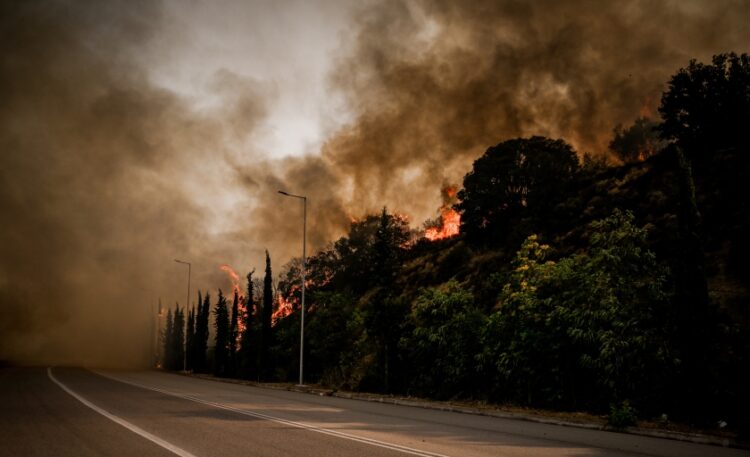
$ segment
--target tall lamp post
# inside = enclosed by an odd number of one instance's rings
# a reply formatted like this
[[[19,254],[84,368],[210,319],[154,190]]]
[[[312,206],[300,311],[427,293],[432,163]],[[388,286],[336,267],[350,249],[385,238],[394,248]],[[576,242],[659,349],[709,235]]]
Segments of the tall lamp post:
[[[191,268],[191,263],[182,260],[174,259],[174,261],[178,263],[187,265],[188,267],[187,295],[186,310],[190,307],[190,290]],[[186,360],[187,350],[183,350],[183,371],[186,371]]]
[[[284,196],[300,199],[303,201],[303,239],[302,258],[301,281],[301,313],[300,336],[299,386],[303,386],[303,372],[304,334],[305,310],[305,287],[306,265],[306,211],[307,197],[291,194],[281,190],[277,192]]]

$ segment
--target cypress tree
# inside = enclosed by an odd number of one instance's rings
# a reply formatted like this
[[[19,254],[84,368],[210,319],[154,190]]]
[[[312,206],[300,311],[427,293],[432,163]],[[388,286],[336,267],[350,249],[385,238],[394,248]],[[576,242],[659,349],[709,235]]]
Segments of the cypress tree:
[[[174,358],[172,370],[182,370],[184,367],[184,360],[185,354],[184,350],[185,320],[184,311],[180,309],[177,304],[174,315],[173,332],[174,336],[172,341]]]
[[[195,353],[195,371],[204,373],[208,371],[206,356],[209,334],[210,293],[209,295],[208,291],[203,299],[202,305],[200,304],[201,298],[199,291],[199,310],[196,316],[196,327],[195,344],[196,348]]]
[[[197,308],[194,308],[193,314],[194,330],[193,338],[191,344],[190,353],[192,362],[191,367],[194,372],[201,372],[199,349],[200,351],[200,338],[201,334],[200,323],[200,316],[202,309],[202,295],[199,289],[198,293]]]
[[[254,312],[255,314],[254,289],[252,277],[255,271],[254,269],[247,274],[247,292],[245,300],[245,314],[240,318],[244,319],[244,331],[242,336],[240,352],[241,376],[247,379],[251,379],[257,376],[257,359],[258,353],[256,344],[257,340],[256,333],[253,328],[255,325]]]
[[[272,273],[270,255],[266,249],[266,264],[264,280],[263,299],[261,318],[261,330],[260,365],[259,369],[263,380],[268,380],[273,370],[271,366],[270,353],[270,349],[272,342],[272,327],[273,301]]]
[[[166,320],[166,324],[163,336],[164,349],[163,354],[162,366],[164,369],[171,370],[172,368],[172,363],[174,358],[173,353],[173,322],[172,311],[168,309],[168,312]]]
[[[202,342],[202,346],[205,360],[206,354],[208,347],[208,341],[210,334],[209,328],[211,308],[210,300],[210,296],[209,292],[206,292],[203,305],[202,312],[202,323],[203,327]],[[207,371],[208,369],[207,362],[204,367]]]
[[[195,307],[192,307],[188,314],[185,345],[186,355],[186,369],[191,372],[194,368],[195,359]]]
[[[238,290],[234,290],[234,294],[230,320],[229,335],[229,354],[228,375],[232,376],[236,375],[237,367],[237,350],[238,328],[239,297]]]
[[[216,335],[215,336],[214,369],[215,376],[227,376],[229,331],[229,317],[226,300],[220,288],[219,290],[217,303],[214,310]]]

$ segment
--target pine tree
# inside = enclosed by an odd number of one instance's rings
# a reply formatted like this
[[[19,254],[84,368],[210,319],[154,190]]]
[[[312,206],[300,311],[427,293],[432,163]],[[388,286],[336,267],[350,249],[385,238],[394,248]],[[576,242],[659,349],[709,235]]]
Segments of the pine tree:
[[[167,370],[171,370],[174,357],[173,354],[173,340],[174,336],[173,327],[173,322],[172,311],[168,310],[163,338],[164,347],[162,364],[163,368]]]
[[[185,346],[186,354],[186,370],[193,371],[195,362],[195,307],[192,307],[188,314],[186,336]]]
[[[239,297],[238,290],[234,290],[234,294],[230,320],[229,335],[229,353],[228,376],[235,376],[237,371],[237,350],[238,328]]]
[[[272,342],[272,319],[274,298],[273,296],[272,273],[270,255],[266,249],[266,264],[264,280],[263,299],[261,322],[260,366],[261,378],[267,381],[271,376],[273,370],[271,366],[270,349]]]
[[[220,288],[217,302],[214,310],[215,320],[215,328],[216,332],[215,339],[214,364],[214,374],[217,376],[227,376],[229,331],[229,317],[226,300]]]
[[[174,357],[172,370],[182,370],[184,367],[184,360],[185,354],[184,350],[185,322],[185,317],[184,312],[177,304],[174,315],[173,332],[173,353]]]

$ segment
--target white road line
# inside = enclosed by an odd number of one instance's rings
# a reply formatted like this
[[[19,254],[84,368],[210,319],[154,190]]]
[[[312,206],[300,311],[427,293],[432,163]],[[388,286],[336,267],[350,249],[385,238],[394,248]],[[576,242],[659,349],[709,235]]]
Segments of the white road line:
[[[87,400],[58,380],[52,373],[51,367],[48,367],[47,372],[49,378],[62,389],[89,408],[118,424],[156,444],[181,457],[196,457],[195,455],[180,448],[150,433],[127,421],[101,408]]]
[[[118,378],[108,374],[97,371],[98,374],[118,382],[176,397],[244,415],[267,420],[282,424],[362,443],[421,457],[450,457],[446,455],[422,450],[369,438],[353,435],[343,432],[324,428],[314,425],[293,421],[248,410],[240,409],[191,396],[145,385],[135,382]]]

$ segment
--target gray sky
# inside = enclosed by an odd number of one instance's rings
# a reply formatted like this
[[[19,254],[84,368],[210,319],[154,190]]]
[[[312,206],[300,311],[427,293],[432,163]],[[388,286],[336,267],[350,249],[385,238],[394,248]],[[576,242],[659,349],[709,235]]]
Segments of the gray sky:
[[[143,59],[150,77],[154,83],[188,97],[197,109],[210,109],[223,101],[216,93],[222,91],[216,74],[227,72],[247,80],[269,98],[266,115],[260,124],[247,129],[253,131],[252,141],[244,147],[274,158],[318,152],[325,137],[346,119],[346,110],[340,96],[329,86],[327,78],[342,43],[352,32],[350,18],[354,5],[364,6],[366,2],[338,1],[264,1],[242,2],[232,1],[190,2],[171,0],[164,3],[164,22],[153,38]]]

